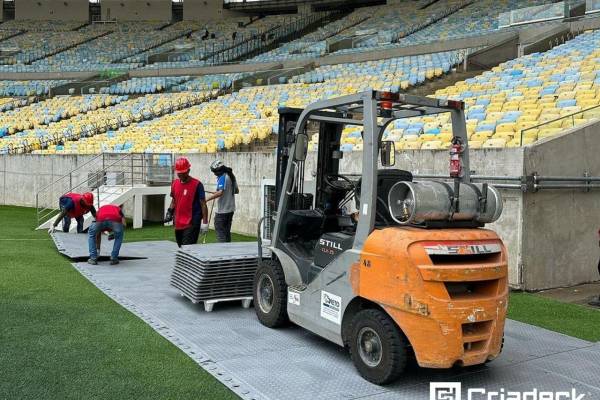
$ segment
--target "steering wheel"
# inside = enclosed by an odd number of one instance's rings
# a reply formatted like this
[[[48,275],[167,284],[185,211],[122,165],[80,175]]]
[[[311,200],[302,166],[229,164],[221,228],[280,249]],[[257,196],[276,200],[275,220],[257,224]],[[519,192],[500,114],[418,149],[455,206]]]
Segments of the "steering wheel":
[[[348,192],[355,189],[355,184],[347,177],[343,175],[337,174],[326,174],[323,181],[326,186],[333,190],[338,191]]]

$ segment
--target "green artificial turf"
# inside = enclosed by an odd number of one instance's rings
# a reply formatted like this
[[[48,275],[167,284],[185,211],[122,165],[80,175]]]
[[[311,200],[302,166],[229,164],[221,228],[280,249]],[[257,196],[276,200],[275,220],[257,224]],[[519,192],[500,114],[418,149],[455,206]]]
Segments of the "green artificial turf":
[[[35,211],[29,208],[0,206],[0,399],[215,399],[236,398],[234,394],[209,375],[184,354],[140,320],[111,300],[79,274],[63,256],[59,255],[45,231],[33,231]],[[524,293],[511,293],[509,312],[510,318],[591,341],[600,341],[600,311]],[[142,230],[127,229],[125,236],[126,241],[155,240],[173,240],[173,229],[159,224],[146,224]],[[234,240],[253,240],[248,237],[236,235]],[[212,231],[207,237],[207,242],[215,241]]]
[[[67,259],[59,254],[45,231],[33,231],[35,213],[34,209],[2,206],[0,213],[0,399],[232,399],[238,397],[198,366],[182,352],[139,319],[106,296],[83,277],[72,267]],[[125,234],[132,240],[169,238],[173,230],[157,226],[137,232],[129,231]]]
[[[512,293],[509,302],[509,310],[508,314],[509,318],[586,340],[595,342],[600,340],[600,310],[590,308],[574,304],[565,303],[533,294],[525,293]]]

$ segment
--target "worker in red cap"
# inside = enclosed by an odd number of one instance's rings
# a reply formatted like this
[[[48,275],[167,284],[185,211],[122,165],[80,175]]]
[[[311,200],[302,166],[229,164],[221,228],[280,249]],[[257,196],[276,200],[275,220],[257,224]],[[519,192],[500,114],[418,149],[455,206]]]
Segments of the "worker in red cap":
[[[88,234],[88,244],[90,256],[88,263],[94,265],[98,265],[98,252],[100,248],[102,231],[111,233],[109,240],[114,237],[114,243],[110,258],[110,264],[113,265],[119,264],[119,258],[118,258],[124,235],[124,229],[126,226],[126,221],[123,213],[121,207],[113,204],[107,204],[99,208],[97,214],[96,219],[90,226]]]
[[[175,231],[175,235],[178,246],[193,244],[197,243],[200,232],[204,233],[208,231],[208,212],[203,184],[199,180],[194,178],[189,175],[191,167],[189,160],[184,157],[179,157],[175,163],[175,171],[178,178],[173,181],[171,187],[171,195],[172,199],[171,204],[166,214],[165,222],[169,222],[174,220]]]
[[[96,211],[93,204],[94,202],[94,196],[90,191],[82,194],[74,193],[67,193],[59,198],[59,203],[60,213],[50,228],[49,233],[54,232],[60,221],[63,220],[63,232],[69,232],[72,217],[77,221],[77,233],[83,233],[83,217],[86,213],[90,212],[93,217],[96,218]]]

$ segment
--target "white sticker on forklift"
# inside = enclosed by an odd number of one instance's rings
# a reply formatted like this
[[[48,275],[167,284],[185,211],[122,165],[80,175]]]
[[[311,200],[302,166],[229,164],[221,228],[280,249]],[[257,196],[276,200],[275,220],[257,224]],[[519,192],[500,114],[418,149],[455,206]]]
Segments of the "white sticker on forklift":
[[[296,292],[293,292],[288,290],[288,303],[295,305],[300,306],[300,294]]]
[[[326,319],[337,324],[341,324],[341,310],[342,302],[341,297],[330,293],[329,292],[321,291],[321,308],[320,313],[321,317]]]
[[[364,204],[363,205],[362,210],[362,214],[366,216],[367,214],[368,216],[368,204],[366,203]]]

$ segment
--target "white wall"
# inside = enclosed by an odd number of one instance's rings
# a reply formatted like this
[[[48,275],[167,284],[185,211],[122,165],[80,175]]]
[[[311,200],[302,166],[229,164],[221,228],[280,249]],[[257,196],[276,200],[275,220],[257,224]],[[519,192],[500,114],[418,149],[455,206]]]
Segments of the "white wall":
[[[161,21],[171,21],[172,15],[172,4],[171,0],[101,0],[101,11],[102,19],[115,19],[125,21],[142,21],[146,20]]]
[[[52,20],[75,21],[87,21],[89,18],[89,0],[15,0],[15,20]]]

